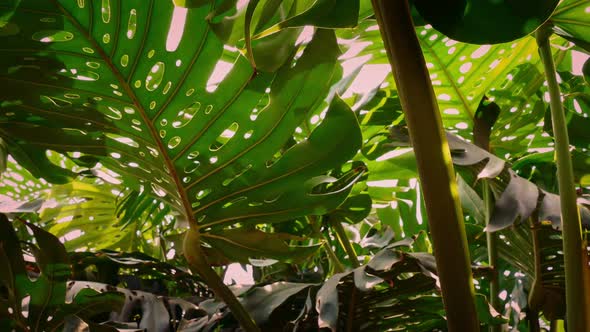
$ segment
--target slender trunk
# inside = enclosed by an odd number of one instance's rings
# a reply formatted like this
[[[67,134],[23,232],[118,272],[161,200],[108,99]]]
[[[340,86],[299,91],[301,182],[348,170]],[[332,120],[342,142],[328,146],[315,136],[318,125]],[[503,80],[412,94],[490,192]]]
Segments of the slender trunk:
[[[415,154],[424,197],[442,294],[447,317],[448,331],[479,331],[479,325],[474,302],[474,293],[469,254],[462,213],[458,198],[458,192],[449,149],[444,133],[438,107],[423,55],[417,38],[411,17],[407,0],[372,0],[374,11],[378,21],[384,43],[393,71]]]
[[[550,98],[550,105],[553,129],[555,140],[555,151],[557,163],[557,172],[561,209],[562,230],[565,271],[566,293],[566,319],[569,331],[590,331],[590,311],[586,299],[590,298],[589,286],[590,276],[588,266],[588,258],[586,250],[586,244],[582,236],[580,217],[576,197],[566,121],[549,41],[551,33],[551,26],[544,25],[536,33],[537,42],[544,67]]]
[[[184,255],[187,260],[192,271],[200,276],[210,288],[214,291],[215,295],[222,299],[230,309],[233,315],[246,332],[259,332],[260,330],[248,313],[230,289],[225,285],[220,277],[211,267],[206,260],[204,255],[201,250],[200,235],[197,229],[190,228],[187,232],[183,244],[183,249]]]

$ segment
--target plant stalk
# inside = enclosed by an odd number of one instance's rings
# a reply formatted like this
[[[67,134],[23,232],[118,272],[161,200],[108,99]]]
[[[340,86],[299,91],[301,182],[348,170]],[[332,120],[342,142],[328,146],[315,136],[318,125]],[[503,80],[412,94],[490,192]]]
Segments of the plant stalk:
[[[474,291],[468,247],[456,182],[449,149],[443,129],[441,117],[420,45],[416,35],[407,0],[372,0],[374,10],[393,72],[416,158],[419,176],[421,181],[442,295],[447,317],[448,331],[479,331],[479,324],[474,299]]]
[[[551,32],[551,26],[545,25],[536,31],[536,38],[547,81],[550,98],[550,104],[552,123],[555,140],[555,150],[557,165],[557,174],[560,199],[565,270],[566,298],[566,320],[569,331],[590,331],[590,308],[587,302],[590,297],[590,275],[588,267],[588,258],[586,250],[586,242],[582,236],[581,225],[574,183],[574,179],[570,153],[567,126],[553,59],[549,39]]]
[[[528,300],[527,318],[529,321],[529,331],[540,331],[539,322],[539,312],[542,308],[545,290],[543,285],[542,272],[542,261],[541,244],[539,236],[539,230],[540,224],[538,220],[539,219],[537,213],[534,213],[529,219],[530,224],[533,250],[534,270],[534,279],[529,291]]]
[[[356,268],[360,266],[360,263],[353,247],[352,246],[340,221],[332,219],[330,223],[332,227],[336,233],[336,236],[341,245],[349,257],[349,260],[353,267]]]
[[[215,295],[222,299],[230,309],[233,315],[246,332],[260,332],[260,330],[254,321],[230,289],[225,285],[220,277],[211,267],[206,260],[204,254],[201,250],[200,234],[198,229],[190,228],[187,232],[183,242],[183,249],[184,255],[188,262],[191,270],[202,278],[208,286],[214,291]]]
[[[332,249],[330,242],[321,231],[320,223],[316,216],[307,216],[306,219],[310,224],[312,228],[314,235],[324,241],[323,248],[327,252],[329,260],[332,264],[333,273],[340,273],[345,271],[344,267]]]
[[[545,290],[544,289],[542,277],[542,262],[541,245],[538,232],[540,227],[536,213],[531,217],[529,218],[530,224],[532,242],[534,267],[534,278],[529,292],[528,301],[529,310],[538,311],[542,309],[543,299]]]
[[[498,298],[499,291],[498,266],[497,238],[496,233],[490,232],[486,232],[486,237],[488,257],[488,263],[492,270],[489,283],[489,298],[490,304],[495,310],[499,312],[501,311],[499,297]],[[482,182],[483,197],[485,212],[485,218],[486,226],[489,224],[494,207],[494,204],[488,180],[484,179]],[[502,329],[501,325],[489,325],[489,332],[500,332]]]

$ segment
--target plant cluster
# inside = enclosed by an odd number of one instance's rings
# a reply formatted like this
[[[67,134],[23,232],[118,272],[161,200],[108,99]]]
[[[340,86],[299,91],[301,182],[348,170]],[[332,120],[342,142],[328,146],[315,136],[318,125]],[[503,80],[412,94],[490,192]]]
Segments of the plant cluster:
[[[0,319],[1,331],[390,331],[590,331],[590,272],[586,236],[590,223],[590,27],[590,4],[584,0],[443,0],[434,2],[419,0],[8,0],[0,4]],[[239,266],[250,271],[251,285],[230,271]]]

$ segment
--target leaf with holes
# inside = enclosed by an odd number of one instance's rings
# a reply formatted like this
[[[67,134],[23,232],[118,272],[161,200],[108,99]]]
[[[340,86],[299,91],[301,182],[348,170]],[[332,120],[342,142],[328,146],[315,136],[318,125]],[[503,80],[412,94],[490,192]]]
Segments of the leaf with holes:
[[[416,29],[436,96],[445,128],[464,137],[471,137],[475,113],[483,97],[487,96],[501,108],[500,118],[492,131],[491,147],[497,146],[512,152],[520,151],[528,147],[526,137],[539,121],[539,99],[536,95],[544,82],[544,78],[535,40],[531,37],[526,37],[513,42],[494,45],[476,45],[454,41],[428,25]],[[374,65],[389,64],[386,54],[382,52],[383,44],[375,21],[367,20],[361,23],[353,35],[363,47],[356,57],[370,56],[369,64]],[[388,100],[397,95],[395,84],[391,79],[381,91],[387,91],[386,96],[376,95],[380,103],[387,102],[389,107],[396,109],[400,107]],[[554,48],[555,60],[557,64],[564,60],[567,52]],[[556,45],[564,46],[568,43],[558,38],[551,41]],[[542,139],[537,145],[547,144],[547,139]],[[510,123],[509,128],[503,128]],[[502,140],[505,136],[511,138]],[[509,129],[508,134],[503,132]]]
[[[337,98],[333,100],[323,122],[306,140],[283,152],[283,147],[309,110],[322,102],[331,87],[342,75],[337,59],[340,54],[333,31],[318,29],[301,54],[291,54],[276,72],[260,73],[236,49],[226,48],[211,28],[207,17],[221,5],[214,2],[185,8],[176,6],[170,1],[115,1],[88,2],[50,1],[42,5],[23,0],[9,22],[14,29],[1,35],[4,48],[0,63],[3,81],[0,134],[18,163],[33,171],[33,175],[58,183],[68,181],[77,174],[50,161],[45,153],[53,151],[84,161],[84,167],[104,167],[124,181],[122,185],[141,192],[150,192],[200,229],[218,234],[229,225],[277,222],[305,214],[321,214],[338,206],[347,195],[356,177],[319,180],[318,176],[348,161],[360,146],[361,136],[355,117],[347,106]],[[320,184],[327,188],[322,193],[311,193]]]

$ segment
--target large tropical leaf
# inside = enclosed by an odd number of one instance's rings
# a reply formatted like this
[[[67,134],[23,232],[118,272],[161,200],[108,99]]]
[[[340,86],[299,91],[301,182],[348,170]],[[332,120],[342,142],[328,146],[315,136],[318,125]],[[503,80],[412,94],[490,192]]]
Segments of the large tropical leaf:
[[[545,147],[550,140],[542,136],[541,127],[536,127],[542,120],[544,112],[539,95],[543,84],[544,78],[535,40],[531,37],[526,37],[513,42],[494,45],[475,45],[456,41],[427,25],[416,29],[438,102],[445,129],[471,139],[476,112],[483,98],[487,96],[501,108],[500,116],[492,132],[491,146],[502,154],[509,153],[513,154],[526,152],[529,148]],[[356,31],[339,32],[339,35],[349,41],[356,51],[354,59],[365,59],[369,65],[389,64],[384,52],[380,35],[375,21],[367,20],[360,23]],[[375,96],[366,100],[364,105],[354,105],[369,112],[362,122],[400,112],[401,108],[393,79],[388,79],[381,86]],[[553,38],[552,43],[559,47],[554,49],[556,63],[561,63],[568,53],[563,50],[568,43],[561,38]],[[387,126],[398,119],[391,117]],[[368,132],[367,128],[363,128],[363,132]]]
[[[345,199],[354,176],[328,186],[323,192],[312,194],[312,188],[337,180],[318,176],[350,159],[360,144],[360,132],[354,116],[343,102],[335,97],[322,123],[307,140],[286,150],[282,149],[308,111],[325,98],[331,86],[340,77],[339,52],[333,32],[319,29],[301,56],[291,54],[275,73],[259,73],[236,49],[226,49],[209,24],[208,16],[220,4],[214,3],[181,8],[168,1],[117,1],[91,2],[49,1],[40,6],[37,2],[22,1],[2,31],[3,48],[1,79],[3,83],[0,132],[15,160],[35,175],[57,183],[69,182],[76,174],[51,162],[45,155],[48,150],[56,151],[87,167],[102,166],[120,176],[125,186],[157,196],[187,219],[214,234],[229,225],[283,221],[302,214],[321,214],[338,206]],[[223,80],[216,74],[224,64],[232,68]],[[221,60],[230,57],[234,63]]]

